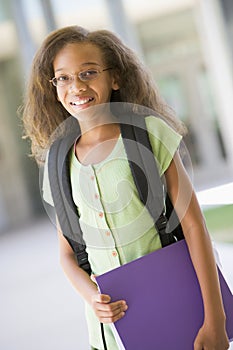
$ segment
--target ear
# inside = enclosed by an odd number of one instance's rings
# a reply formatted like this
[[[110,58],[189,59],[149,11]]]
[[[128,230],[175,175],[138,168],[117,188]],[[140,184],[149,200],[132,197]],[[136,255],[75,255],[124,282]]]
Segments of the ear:
[[[119,90],[120,88],[119,84],[118,81],[119,83],[119,78],[117,74],[115,72],[112,77],[112,90]]]
[[[113,81],[112,84],[112,89],[115,90],[119,90],[120,88],[120,87],[117,81]]]

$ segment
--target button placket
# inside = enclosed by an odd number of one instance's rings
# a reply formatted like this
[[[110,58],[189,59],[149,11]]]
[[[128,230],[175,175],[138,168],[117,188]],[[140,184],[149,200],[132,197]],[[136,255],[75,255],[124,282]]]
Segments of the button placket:
[[[119,257],[119,255],[116,249],[111,249],[113,250],[109,250],[109,255],[111,262],[112,268],[115,268],[120,266],[121,265]]]
[[[97,180],[94,168],[92,165],[91,170],[92,174],[90,176],[90,181],[89,185],[91,197],[92,199],[92,203],[95,210],[96,211],[97,211],[100,218],[101,218],[104,216],[104,212],[101,201],[100,200],[100,195],[97,183]]]
[[[98,179],[94,168],[92,165],[92,175],[90,176],[91,180],[91,188],[92,192],[93,204],[95,209],[95,213],[97,225],[99,229],[107,231],[110,231],[106,221],[105,215],[104,208],[102,204],[101,198],[98,185]],[[93,179],[94,176],[94,181]],[[110,234],[109,237],[111,236]]]
[[[115,248],[115,241],[106,219],[104,208],[101,199],[101,197],[98,184],[98,177],[95,170],[93,166],[91,167],[92,173],[90,177],[90,190],[92,193],[91,198],[92,196],[94,208],[96,220],[96,223],[104,245],[108,251],[108,253],[112,262],[115,267],[120,265],[119,260],[118,254]]]

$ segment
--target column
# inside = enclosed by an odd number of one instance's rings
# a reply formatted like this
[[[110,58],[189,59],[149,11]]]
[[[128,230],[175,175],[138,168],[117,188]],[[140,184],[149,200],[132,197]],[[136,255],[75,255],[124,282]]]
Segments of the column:
[[[54,13],[52,5],[51,0],[39,0],[40,2],[44,17],[44,18],[46,25],[47,32],[50,32],[56,29],[57,28],[56,21],[54,14]]]
[[[31,64],[36,48],[31,35],[30,32],[28,25],[27,18],[25,14],[23,2],[22,0],[11,0],[11,7],[13,19],[15,24],[19,41],[19,47],[22,60],[23,68],[26,75],[28,73],[28,69],[31,65]]]
[[[233,69],[230,57],[230,51],[227,42],[223,16],[218,0],[198,0],[196,17],[201,41],[202,41],[203,50],[206,62],[207,69],[209,70],[212,80],[212,85],[219,117],[221,130],[225,144],[230,169],[233,171],[233,139],[232,135],[233,125]]]
[[[140,57],[143,58],[143,55],[141,47],[132,25],[129,21],[125,12],[125,11],[122,0],[105,0],[113,29],[113,31],[117,33],[126,44],[127,45],[131,48],[135,50]]]

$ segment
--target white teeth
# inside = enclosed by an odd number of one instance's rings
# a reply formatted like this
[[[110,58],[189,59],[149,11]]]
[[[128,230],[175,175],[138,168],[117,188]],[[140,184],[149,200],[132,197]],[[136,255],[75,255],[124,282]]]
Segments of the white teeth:
[[[87,103],[93,99],[91,98],[86,98],[88,99],[83,99],[78,101],[72,102],[71,103],[72,105],[76,105],[77,106],[82,105],[86,103]]]

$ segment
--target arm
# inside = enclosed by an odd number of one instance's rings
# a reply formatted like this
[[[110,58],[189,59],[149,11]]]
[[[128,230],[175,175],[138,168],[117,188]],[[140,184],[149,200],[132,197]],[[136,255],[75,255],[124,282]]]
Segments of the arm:
[[[183,166],[178,154],[176,154],[165,174],[167,185],[169,195],[179,217],[190,254],[199,282],[202,294],[204,306],[204,322],[196,338],[194,345],[194,350],[221,350],[228,349],[229,344],[225,329],[225,314],[223,306],[216,265],[212,249],[212,245],[201,210],[189,179]]]
[[[125,301],[122,300],[110,303],[111,299],[109,295],[100,294],[98,291],[97,286],[86,272],[78,266],[77,261],[72,249],[67,241],[63,235],[58,224],[58,232],[60,256],[60,262],[64,272],[74,287],[79,293],[92,307],[94,311],[100,322],[105,323],[109,323],[114,322],[123,317],[125,312],[127,308]]]

